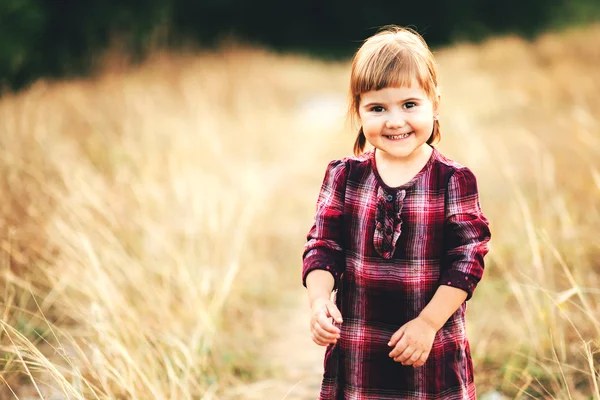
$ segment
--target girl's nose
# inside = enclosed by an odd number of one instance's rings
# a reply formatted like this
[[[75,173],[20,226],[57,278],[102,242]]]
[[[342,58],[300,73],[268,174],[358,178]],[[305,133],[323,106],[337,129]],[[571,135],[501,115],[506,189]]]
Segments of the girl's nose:
[[[391,129],[395,129],[403,127],[405,123],[404,119],[399,117],[390,117],[386,122],[386,128]]]

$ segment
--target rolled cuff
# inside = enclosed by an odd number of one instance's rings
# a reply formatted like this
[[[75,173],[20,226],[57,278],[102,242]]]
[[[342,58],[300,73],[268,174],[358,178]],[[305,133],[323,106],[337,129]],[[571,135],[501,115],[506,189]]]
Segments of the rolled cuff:
[[[302,282],[304,287],[306,287],[306,279],[309,273],[318,269],[330,272],[334,278],[334,290],[338,288],[342,273],[342,270],[339,263],[340,261],[333,252],[322,249],[318,251],[314,250],[310,252],[305,256],[303,261]]]
[[[453,269],[444,272],[439,281],[440,285],[444,285],[453,287],[461,289],[467,293],[467,297],[465,301],[469,300],[471,298],[476,287],[479,282],[479,278],[473,275],[467,274],[458,270]]]

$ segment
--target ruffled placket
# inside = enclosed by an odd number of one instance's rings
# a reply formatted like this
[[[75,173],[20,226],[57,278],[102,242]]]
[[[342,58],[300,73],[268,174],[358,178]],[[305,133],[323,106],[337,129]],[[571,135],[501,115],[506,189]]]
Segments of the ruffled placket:
[[[375,249],[380,256],[386,259],[391,259],[395,251],[395,247],[402,230],[402,220],[401,215],[404,199],[406,195],[406,190],[388,190],[379,186],[377,194],[376,226],[374,236],[374,245]]]

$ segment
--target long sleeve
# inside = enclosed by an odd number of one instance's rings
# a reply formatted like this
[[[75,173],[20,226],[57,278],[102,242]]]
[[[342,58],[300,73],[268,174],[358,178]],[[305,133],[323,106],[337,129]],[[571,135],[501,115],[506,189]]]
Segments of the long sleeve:
[[[468,293],[467,300],[471,298],[474,290],[483,275],[484,269],[484,257],[489,250],[488,243],[491,237],[488,221],[483,214],[480,206],[476,179],[473,173],[467,168],[463,167],[455,171],[449,181],[446,201],[445,253],[440,280],[440,284],[459,288]]]
[[[337,288],[340,277],[344,269],[344,255],[342,237],[343,214],[347,171],[344,161],[338,160],[329,162],[318,198],[314,223],[307,236],[307,241],[304,248],[303,258],[302,281],[306,287],[306,277],[312,270],[321,269],[329,271],[335,279],[335,288]]]

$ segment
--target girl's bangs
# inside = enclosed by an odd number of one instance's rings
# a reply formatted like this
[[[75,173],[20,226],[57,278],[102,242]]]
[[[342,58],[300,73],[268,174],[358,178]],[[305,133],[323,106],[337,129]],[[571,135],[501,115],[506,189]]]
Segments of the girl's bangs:
[[[434,85],[431,79],[428,67],[411,52],[404,49],[391,49],[386,49],[376,57],[371,57],[366,60],[362,66],[358,66],[353,84],[352,91],[356,95],[374,90],[379,90],[390,87],[411,87],[415,81],[426,92],[428,96],[431,96],[434,90]]]

